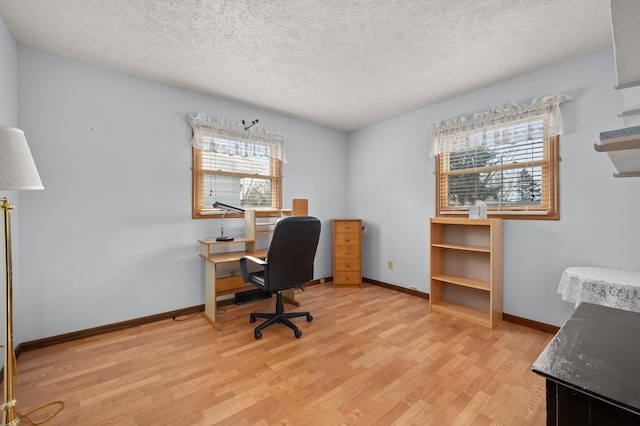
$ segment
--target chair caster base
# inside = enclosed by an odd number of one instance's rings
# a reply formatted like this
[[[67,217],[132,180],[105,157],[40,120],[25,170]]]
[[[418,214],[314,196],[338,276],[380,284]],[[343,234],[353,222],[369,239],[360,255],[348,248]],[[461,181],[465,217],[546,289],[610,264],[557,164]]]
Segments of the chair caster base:
[[[292,318],[306,317],[307,322],[311,322],[313,320],[313,316],[308,312],[297,312],[285,313],[283,305],[282,296],[280,292],[277,292],[276,309],[275,313],[250,313],[250,323],[255,323],[258,317],[259,318],[267,320],[254,329],[254,333],[255,339],[260,339],[262,336],[262,330],[274,324],[280,323],[288,327],[293,331],[296,338],[300,338],[302,336],[302,332],[291,321]]]

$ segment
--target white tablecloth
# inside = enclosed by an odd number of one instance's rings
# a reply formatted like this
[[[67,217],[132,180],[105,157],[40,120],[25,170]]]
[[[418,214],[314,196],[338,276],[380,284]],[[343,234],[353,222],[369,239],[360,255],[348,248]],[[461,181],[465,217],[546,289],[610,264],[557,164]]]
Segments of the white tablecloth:
[[[609,268],[587,267],[570,267],[564,271],[559,284],[558,293],[562,295],[562,300],[575,303],[576,308],[582,301],[640,313],[640,271],[635,271]]]

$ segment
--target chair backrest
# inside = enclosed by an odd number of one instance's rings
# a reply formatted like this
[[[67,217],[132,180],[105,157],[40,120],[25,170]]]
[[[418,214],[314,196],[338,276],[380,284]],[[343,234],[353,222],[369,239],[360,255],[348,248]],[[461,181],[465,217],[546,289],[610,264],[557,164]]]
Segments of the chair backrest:
[[[265,278],[266,291],[274,291],[299,286],[313,279],[313,271],[315,256],[321,229],[321,223],[317,218],[308,216],[291,216],[282,219],[276,224],[266,259],[268,263],[268,274]]]

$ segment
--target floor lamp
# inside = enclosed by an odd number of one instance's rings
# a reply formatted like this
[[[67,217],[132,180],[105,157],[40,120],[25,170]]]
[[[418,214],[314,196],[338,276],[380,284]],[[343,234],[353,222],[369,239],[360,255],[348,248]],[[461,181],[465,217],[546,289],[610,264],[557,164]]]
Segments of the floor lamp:
[[[15,206],[9,203],[8,197],[2,197],[0,201],[0,207],[3,212],[4,260],[4,300],[5,304],[4,333],[4,400],[0,407],[2,411],[2,426],[17,425],[20,421],[15,409],[16,401],[13,397],[13,389],[14,349],[13,344],[12,267],[11,228],[11,211]],[[15,128],[0,126],[0,190],[21,190],[44,189],[35,165],[23,131]]]

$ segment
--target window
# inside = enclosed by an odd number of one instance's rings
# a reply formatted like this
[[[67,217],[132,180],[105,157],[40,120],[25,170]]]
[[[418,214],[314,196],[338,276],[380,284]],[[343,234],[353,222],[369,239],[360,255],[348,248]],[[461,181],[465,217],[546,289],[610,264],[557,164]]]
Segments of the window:
[[[436,155],[436,216],[455,214],[468,214],[469,207],[480,201],[485,203],[490,217],[542,219],[559,219],[558,203],[559,135],[561,127],[558,104],[569,98],[559,95],[540,100],[524,106],[514,105],[434,125],[434,147],[432,152]]]
[[[223,129],[211,126],[206,128],[201,124],[213,124],[211,120],[199,115],[199,121],[194,117],[190,117],[194,131],[192,162],[192,218],[216,217],[223,212],[212,208],[215,201],[246,209],[256,209],[258,216],[267,216],[282,208],[282,162],[283,144],[271,141],[261,140],[255,134],[248,134],[241,125],[240,132],[234,135],[229,132],[229,122],[224,123],[228,126]],[[202,125],[194,127],[194,122]]]

